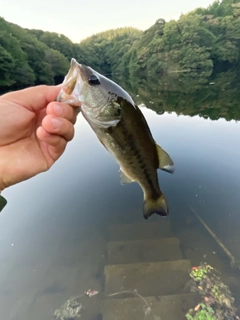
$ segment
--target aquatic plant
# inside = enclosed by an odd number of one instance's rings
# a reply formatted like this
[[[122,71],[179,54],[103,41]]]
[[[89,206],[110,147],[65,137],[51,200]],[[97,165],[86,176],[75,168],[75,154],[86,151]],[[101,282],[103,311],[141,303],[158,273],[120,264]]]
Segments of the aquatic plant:
[[[212,308],[207,306],[203,303],[199,304],[194,310],[190,310],[188,314],[186,314],[186,316],[187,320],[217,320],[217,319],[214,315],[215,312],[214,311]],[[195,311],[196,312],[194,315],[190,315]],[[197,307],[197,311],[196,309]]]
[[[212,267],[206,263],[204,263],[199,266],[191,269],[189,274],[192,279],[190,282],[190,285],[193,292],[198,292],[203,299],[201,303],[197,305],[194,309],[190,309],[186,316],[187,320],[238,320],[240,319],[236,314],[236,309],[234,306],[235,299],[233,297],[228,287],[221,280],[217,271]]]

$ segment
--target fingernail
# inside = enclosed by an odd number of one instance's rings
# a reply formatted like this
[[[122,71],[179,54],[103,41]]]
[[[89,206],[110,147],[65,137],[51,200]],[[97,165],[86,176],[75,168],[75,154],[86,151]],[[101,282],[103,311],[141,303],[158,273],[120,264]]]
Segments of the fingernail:
[[[54,129],[59,129],[60,128],[62,124],[60,120],[56,118],[52,118],[52,124]]]
[[[59,116],[63,114],[63,110],[62,106],[58,104],[54,104],[53,108],[55,113],[55,114]]]

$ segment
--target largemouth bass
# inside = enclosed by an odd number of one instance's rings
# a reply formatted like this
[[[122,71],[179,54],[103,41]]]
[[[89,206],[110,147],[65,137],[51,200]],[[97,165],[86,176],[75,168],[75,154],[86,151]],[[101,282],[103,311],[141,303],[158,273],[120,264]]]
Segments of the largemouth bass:
[[[72,59],[70,69],[64,80],[62,89],[58,97],[58,101],[68,103],[72,105],[79,106],[83,115],[94,131],[101,142],[105,147],[115,158],[120,165],[121,175],[121,181],[124,183],[137,182],[142,188],[144,195],[144,218],[147,219],[154,213],[164,216],[168,215],[169,211],[166,199],[159,186],[157,171],[158,168],[169,172],[173,172],[173,162],[169,155],[159,146],[155,143],[147,123],[142,113],[129,94],[118,85],[89,67],[78,63],[75,59]]]

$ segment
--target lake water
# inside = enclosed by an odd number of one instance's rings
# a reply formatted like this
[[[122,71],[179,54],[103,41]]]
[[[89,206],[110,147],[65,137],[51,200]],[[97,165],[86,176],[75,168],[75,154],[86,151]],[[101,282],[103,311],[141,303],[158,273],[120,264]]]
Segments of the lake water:
[[[8,200],[8,204],[0,216],[0,300],[1,320],[42,320],[53,319],[53,312],[71,297],[81,295],[89,289],[99,290],[99,295],[91,298],[83,296],[82,303],[85,308],[83,319],[101,319],[99,308],[105,286],[104,267],[107,263],[107,243],[109,239],[109,226],[117,224],[151,223],[155,221],[167,221],[157,217],[151,217],[147,223],[142,217],[142,192],[137,184],[120,185],[119,169],[114,159],[101,145],[83,117],[79,114],[75,138],[68,146],[64,155],[49,171],[4,191],[4,195]],[[236,74],[228,73],[217,74],[214,78],[200,75],[174,75],[170,78],[140,80],[136,79],[128,82],[119,81],[134,97],[138,103],[143,103],[147,106],[142,109],[155,139],[171,156],[175,163],[176,170],[173,175],[163,172],[159,172],[160,185],[168,200],[170,209],[170,220],[173,232],[180,240],[183,257],[191,260],[191,265],[199,265],[202,261],[206,261],[221,272],[221,277],[230,288],[235,296],[237,307],[240,301],[240,274],[230,267],[230,260],[195,217],[192,209],[201,217],[236,259],[240,261],[240,199],[239,195],[240,187],[240,108],[239,85]]]

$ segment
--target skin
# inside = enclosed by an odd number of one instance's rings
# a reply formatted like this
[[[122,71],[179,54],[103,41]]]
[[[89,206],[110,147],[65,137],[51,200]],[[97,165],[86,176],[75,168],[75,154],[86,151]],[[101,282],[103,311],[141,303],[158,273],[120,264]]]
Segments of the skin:
[[[1,123],[0,128],[0,191],[12,185],[30,178],[49,169],[63,153],[67,144],[74,137],[74,125],[76,121],[77,112],[73,107],[67,104],[55,101],[61,89],[61,86],[47,86],[43,85],[30,88],[5,94],[0,97],[0,119]]]

